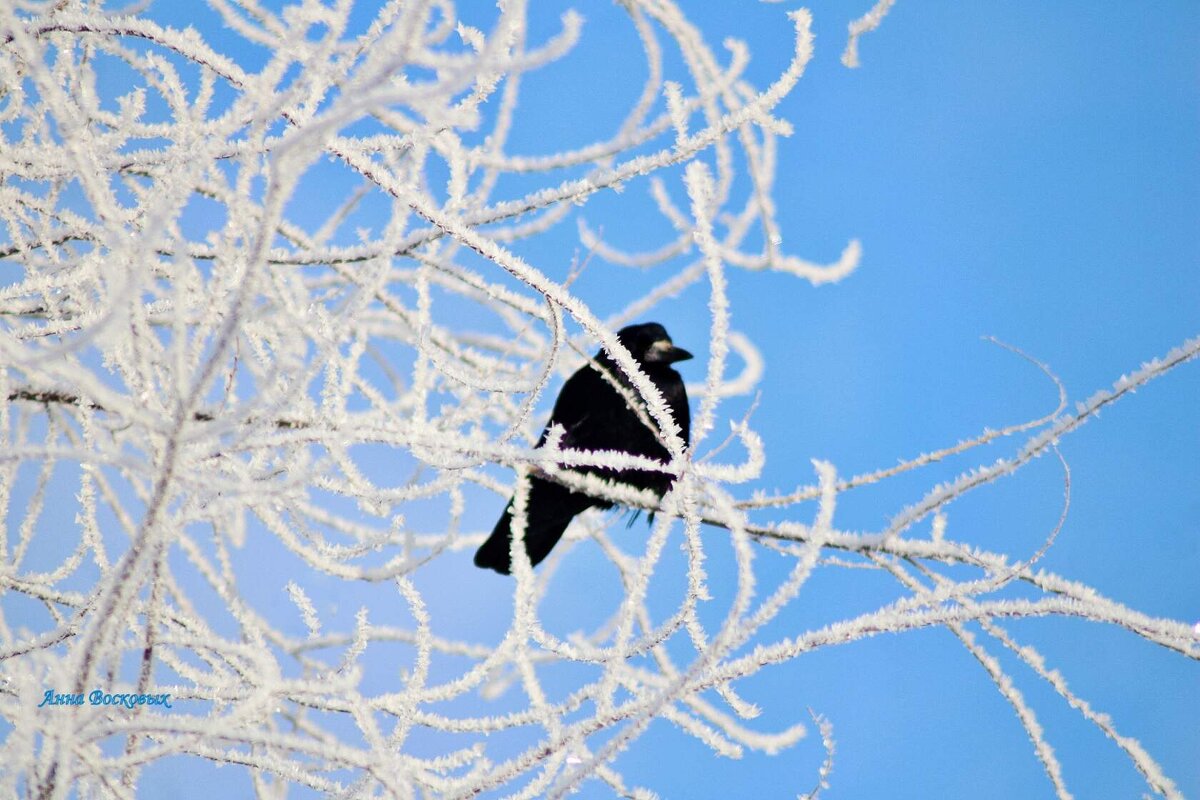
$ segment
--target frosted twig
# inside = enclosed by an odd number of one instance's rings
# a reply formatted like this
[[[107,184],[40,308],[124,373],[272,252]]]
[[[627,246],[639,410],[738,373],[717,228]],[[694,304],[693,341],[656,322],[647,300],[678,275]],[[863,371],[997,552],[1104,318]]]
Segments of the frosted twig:
[[[814,54],[809,12],[781,16],[794,45],[759,89],[750,82],[751,47],[728,38],[721,49],[671,0],[622,0],[616,15],[644,56],[626,60],[645,71],[618,118],[583,122],[578,142],[513,134],[552,131],[531,94],[572,73],[564,59],[589,32],[578,13],[533,26],[536,5],[517,0],[468,10],[452,0],[211,1],[216,24],[179,31],[151,3],[114,11],[98,0],[0,5],[0,511],[10,523],[0,536],[1,795],[136,797],[152,770],[237,770],[263,798],[308,790],[337,797],[560,797],[583,789],[648,799],[659,786],[628,768],[622,754],[660,724],[727,758],[799,747],[808,727],[801,719],[767,724],[755,699],[759,675],[811,652],[877,635],[940,627],[956,632],[1016,711],[1061,796],[1066,780],[1015,676],[1003,673],[976,629],[1011,649],[1120,748],[1156,793],[1180,795],[1160,765],[1001,627],[1003,618],[1075,618],[1106,624],[1191,660],[1200,659],[1200,634],[1188,623],[1148,615],[1039,565],[1063,520],[1031,555],[981,549],[950,525],[947,505],[1024,467],[1107,405],[1200,354],[1194,339],[1066,414],[1064,389],[1054,413],[847,480],[818,458],[814,484],[771,497],[757,490],[771,448],[736,397],[755,398],[769,356],[737,329],[736,283],[766,269],[801,278],[797,291],[844,278],[859,266],[863,249],[853,238],[827,264],[788,252],[774,194],[790,121],[783,106]],[[604,373],[671,455],[668,463],[624,452],[567,449],[557,428],[537,447],[550,396],[564,377],[593,361],[603,347],[622,375]],[[844,529],[849,492],[1025,432],[1014,453],[928,490],[877,532]],[[624,324],[657,319],[708,362],[702,382],[688,371],[697,421],[686,443],[655,386],[615,334]],[[620,514],[580,513],[550,557],[533,570],[523,547],[533,475],[652,516],[652,527],[619,528]],[[836,614],[827,627],[797,628],[791,612],[823,589],[816,577],[825,569],[870,579],[892,569],[909,593],[876,609]],[[515,586],[474,571],[468,558],[511,496]],[[650,196],[635,244],[584,224],[580,207]],[[622,468],[661,471],[675,480],[663,498],[600,476]],[[47,693],[143,697],[133,708],[49,708]],[[564,592],[595,605],[594,621],[563,629],[555,614]],[[827,784],[834,752],[829,723],[813,714],[825,751],[813,796]],[[857,23],[849,48],[888,11],[883,2]],[[574,223],[583,256],[561,244]]]

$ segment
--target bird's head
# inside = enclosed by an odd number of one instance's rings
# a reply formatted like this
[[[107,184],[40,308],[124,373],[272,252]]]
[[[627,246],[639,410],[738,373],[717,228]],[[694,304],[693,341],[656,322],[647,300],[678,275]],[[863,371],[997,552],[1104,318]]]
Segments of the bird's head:
[[[666,365],[693,358],[692,354],[685,349],[675,346],[664,327],[657,323],[646,323],[624,327],[618,333],[619,340],[638,362],[648,365]]]

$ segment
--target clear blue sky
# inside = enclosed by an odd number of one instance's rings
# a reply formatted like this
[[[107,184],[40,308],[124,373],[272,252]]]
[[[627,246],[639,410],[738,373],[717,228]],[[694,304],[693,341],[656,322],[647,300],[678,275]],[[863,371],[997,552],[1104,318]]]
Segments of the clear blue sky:
[[[782,275],[731,273],[734,324],[761,346],[768,362],[754,424],[769,444],[763,488],[786,488],[812,481],[811,457],[831,460],[843,476],[868,471],[1052,409],[1056,391],[1034,368],[980,338],[993,334],[1052,366],[1078,401],[1200,330],[1200,3],[899,2],[879,30],[861,40],[862,69],[846,70],[839,62],[848,20],[870,6],[827,1],[814,4],[817,57],[777,114],[795,123],[796,135],[781,142],[776,197],[785,250],[813,260],[831,261],[852,237],[864,243],[862,267],[840,284],[818,288]],[[947,631],[932,630],[847,645],[766,672],[743,692],[766,711],[753,725],[771,731],[818,711],[833,721],[838,750],[828,798],[1036,798],[1053,796],[1020,726],[980,668]],[[1070,518],[1042,565],[1148,613],[1200,621],[1200,364],[1190,364],[1118,404],[1062,443],[1075,486]],[[1070,685],[1145,745],[1187,796],[1200,796],[1200,670],[1125,633],[1076,622],[1030,621],[1011,627],[1063,671]],[[643,63],[624,15],[613,3],[584,2],[584,40],[562,64],[527,78],[510,150],[531,155],[610,135],[641,87]],[[663,798],[788,797],[809,790],[824,753],[815,734],[781,755],[722,761],[663,722],[618,762],[631,781],[655,788]],[[1062,479],[1055,461],[1046,459],[950,508],[948,536],[1019,555],[1034,551],[1058,518]],[[1013,667],[1063,763],[1067,784],[1080,798],[1137,797],[1145,786],[1120,752],[1027,673]],[[501,636],[511,584],[476,571],[465,553],[441,558],[420,580],[434,615],[458,613],[483,641]],[[755,55],[748,75],[763,86],[785,66],[792,41],[781,4],[686,3],[710,43],[729,35],[746,39]],[[930,487],[960,470],[1013,452],[1012,443],[845,498],[837,522],[843,528],[873,531]],[[774,632],[780,636],[875,607],[895,595],[887,582],[820,574]],[[622,195],[601,195],[578,212],[615,243],[638,248],[663,231],[640,218],[647,184],[633,181]],[[704,354],[707,328],[706,296],[698,287],[664,306],[658,316],[680,345]],[[603,313],[623,306],[641,284],[638,277],[598,268],[585,273],[576,290]],[[253,68],[256,56],[205,25],[212,12],[198,4],[158,1],[148,15],[179,26],[195,22],[220,49]],[[515,248],[548,273],[562,277],[577,244],[570,219],[555,234]],[[172,766],[149,770],[143,789],[210,795],[212,785],[182,787]],[[589,595],[558,594],[548,625],[588,618]],[[583,548],[563,567],[563,585],[586,586],[596,553]],[[533,42],[555,33],[561,3],[534,3]],[[473,511],[473,524],[488,528],[504,503]],[[684,367],[692,381],[704,378],[700,360]],[[604,796],[591,784],[581,797]],[[632,548],[640,524],[622,542]]]
[[[1055,389],[1028,364],[979,338],[993,334],[1051,365],[1076,401],[1200,331],[1200,10],[1195,3],[901,3],[878,31],[861,39],[862,68],[848,71],[839,62],[847,19],[869,4],[815,3],[816,59],[778,113],[795,123],[796,135],[781,144],[776,196],[785,249],[815,260],[833,260],[849,238],[862,239],[861,270],[840,284],[815,289],[786,275],[732,274],[733,323],[761,345],[768,361],[756,423],[768,442],[767,488],[809,482],[811,457],[830,459],[843,475],[867,471],[1054,408]],[[765,708],[766,729],[818,710],[834,721],[838,752],[829,798],[1052,797],[1052,791],[1015,717],[981,670],[948,632],[934,630],[854,644],[769,672],[746,693]],[[1191,621],[1200,617],[1200,364],[1190,364],[1110,410],[1062,443],[1074,488],[1070,518],[1043,566],[1145,611]],[[1032,621],[1011,627],[1064,672],[1070,686],[1145,744],[1187,796],[1200,796],[1200,677],[1197,666],[1116,631],[1078,622]],[[525,121],[514,132],[513,150],[536,152],[541,135],[586,142],[596,109],[623,109],[640,84],[639,59],[614,58],[632,45],[615,8],[590,3],[583,43],[569,61],[588,91],[569,80],[529,78]],[[662,724],[621,762],[667,798],[788,797],[807,789],[822,756],[815,736],[782,755],[723,762]],[[950,509],[950,534],[990,549],[1030,554],[1055,524],[1061,497],[1061,474],[1053,459],[1046,459]],[[1040,717],[1076,797],[1138,797],[1145,786],[1117,749],[1029,674],[1005,659]],[[762,86],[782,67],[792,44],[778,4],[686,4],[710,43],[730,34],[748,40],[754,55],[750,73]],[[838,519],[847,528],[873,530],[939,480],[1013,451],[1014,442],[844,501]],[[884,602],[891,587],[820,577],[778,629],[794,631]],[[619,197],[602,197],[581,212],[618,244],[641,245],[636,221],[617,210],[642,188],[633,184]],[[680,344],[702,351],[708,322],[699,289],[660,314]],[[622,282],[595,273],[579,283],[602,308],[623,305]],[[580,555],[564,582],[586,582],[589,563]],[[548,270],[570,250],[533,253]]]
[[[768,360],[756,425],[768,441],[767,487],[788,487],[811,480],[810,457],[830,459],[844,475],[870,470],[1054,408],[1055,388],[1026,363],[979,338],[993,334],[1051,365],[1077,401],[1200,330],[1200,7],[1194,3],[900,3],[878,31],[861,39],[862,68],[848,71],[839,62],[847,19],[869,4],[814,3],[817,57],[778,113],[795,123],[796,135],[781,144],[776,195],[785,249],[815,260],[833,260],[850,237],[862,239],[861,270],[840,284],[815,289],[784,275],[732,274],[733,323],[760,344]],[[838,752],[829,798],[1050,797],[1053,793],[1014,715],[973,660],[947,631],[928,631],[851,645],[769,672],[747,693],[766,708],[764,727],[803,717],[810,706],[834,721]],[[1106,412],[1063,443],[1075,488],[1070,518],[1043,566],[1151,613],[1200,620],[1200,365],[1192,364]],[[1198,667],[1122,633],[1079,622],[1032,621],[1012,628],[1063,670],[1069,684],[1145,744],[1187,796],[1200,796],[1200,679]],[[619,111],[631,101],[642,77],[631,39],[615,8],[588,3],[584,42],[568,61],[588,90],[554,72],[528,78],[524,122],[514,132],[512,150],[536,153],[541,139],[588,142],[596,109]],[[780,756],[722,762],[663,724],[622,760],[633,780],[641,775],[665,797],[789,797],[806,790],[822,755],[815,736]],[[950,534],[991,549],[1030,554],[1057,520],[1062,482],[1056,463],[1046,459],[950,509]],[[1005,660],[1038,713],[1076,797],[1137,797],[1145,786],[1117,749],[1029,674]],[[694,3],[687,10],[713,44],[728,34],[748,40],[755,55],[749,73],[762,86],[784,65],[792,42],[779,5]],[[843,500],[841,525],[871,531],[929,487],[973,463],[960,462]],[[791,622],[795,630],[885,601],[891,588],[819,578]],[[641,187],[633,184],[620,197],[602,197],[581,212],[618,244],[642,245],[636,221],[618,211]],[[660,315],[680,344],[702,351],[708,321],[699,289]],[[622,283],[598,272],[580,282],[602,308],[623,305]],[[533,253],[547,270],[571,251],[565,250]],[[586,581],[587,563],[570,563],[566,582]],[[978,464],[1012,452],[1010,444],[976,455]]]

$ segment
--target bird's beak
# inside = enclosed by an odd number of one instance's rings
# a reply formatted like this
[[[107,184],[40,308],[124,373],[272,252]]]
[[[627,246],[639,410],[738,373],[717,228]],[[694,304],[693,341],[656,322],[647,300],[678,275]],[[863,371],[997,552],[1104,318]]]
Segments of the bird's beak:
[[[670,342],[666,340],[661,340],[652,345],[646,359],[649,362],[669,364],[693,358],[693,355],[688,351],[682,348],[675,346]]]

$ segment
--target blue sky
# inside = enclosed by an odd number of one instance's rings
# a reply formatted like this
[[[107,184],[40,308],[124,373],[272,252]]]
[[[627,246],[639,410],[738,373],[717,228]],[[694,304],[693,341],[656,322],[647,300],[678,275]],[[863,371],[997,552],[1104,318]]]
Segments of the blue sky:
[[[793,248],[830,255],[846,236],[861,237],[865,255],[860,271],[842,284],[817,290],[772,291],[779,278],[743,277],[739,322],[759,341],[784,340],[791,344],[766,375],[760,423],[775,446],[767,474],[783,476],[814,454],[832,459],[844,472],[858,471],[968,436],[982,426],[1035,416],[1054,402],[1052,388],[1023,362],[978,340],[993,334],[1051,365],[1077,400],[1200,328],[1200,124],[1200,9],[1193,4],[899,4],[877,32],[862,40],[863,68],[847,72],[836,62],[841,43],[838,4],[815,5],[818,59],[782,112],[799,124],[797,136],[781,158],[780,172],[800,179],[780,186],[781,223]],[[837,724],[840,756],[831,797],[1040,797],[1052,794],[1011,714],[947,633],[932,631],[894,641],[865,643],[826,657],[800,685],[822,685],[805,698]],[[1108,412],[1062,443],[1073,477],[1072,514],[1044,566],[1149,612],[1185,619],[1200,618],[1200,420],[1195,411],[1200,378],[1193,364]],[[1017,625],[1071,681],[1156,754],[1187,797],[1200,793],[1197,669],[1119,634],[1074,622]],[[1055,469],[1046,462],[948,512],[953,531],[980,545],[1028,552],[1030,539],[1054,524]],[[1064,764],[1068,785],[1082,798],[1138,795],[1140,780],[1109,745],[1039,687],[1024,683]],[[851,525],[879,526],[870,501]]]
[[[817,288],[785,275],[730,271],[733,325],[759,344],[767,363],[754,425],[767,442],[767,471],[752,488],[785,489],[812,481],[811,458],[831,460],[843,476],[866,472],[1053,409],[1055,387],[1028,363],[980,337],[996,336],[1051,366],[1076,402],[1200,331],[1200,4],[902,2],[859,44],[863,67],[850,71],[839,63],[848,20],[869,4],[813,3],[817,50],[803,80],[775,112],[795,124],[795,135],[780,142],[776,198],[784,250],[815,261],[833,261],[849,239],[862,240],[860,269],[841,283]],[[818,711],[832,721],[838,750],[827,798],[1050,797],[1053,793],[1019,724],[979,666],[946,630],[928,630],[825,650],[760,675],[740,689],[765,710],[755,726],[774,731]],[[1200,364],[1188,364],[1112,407],[1061,443],[1074,486],[1070,517],[1042,566],[1150,614],[1200,622]],[[1011,625],[1014,634],[1039,648],[1075,690],[1146,746],[1187,796],[1200,796],[1200,683],[1195,665],[1122,632],[1076,621],[1031,620]],[[563,62],[527,77],[509,151],[532,155],[610,136],[642,85],[643,63],[624,13],[613,3],[534,3],[533,42],[557,32],[559,11],[575,6],[586,18],[582,42]],[[824,754],[816,734],[781,754],[723,761],[662,722],[617,761],[631,782],[652,786],[663,798],[790,797],[810,789]],[[1059,517],[1063,482],[1057,461],[1045,458],[950,507],[948,536],[1019,556],[1035,551]],[[1137,797],[1145,785],[1119,751],[1035,679],[1004,658],[1037,712],[1063,764],[1067,785],[1080,797]],[[646,182],[633,181],[620,193],[599,194],[549,235],[513,247],[533,264],[561,279],[576,249],[575,215],[631,250],[662,244],[663,226],[650,218]],[[472,568],[468,552],[444,556],[417,578],[435,619],[450,617],[480,641],[498,641],[510,619],[511,583]],[[688,13],[712,43],[730,35],[747,40],[754,54],[747,76],[763,87],[785,67],[793,42],[782,4],[689,3]],[[871,532],[938,482],[1014,451],[1020,439],[847,495],[839,508],[838,527]],[[888,580],[822,570],[771,633],[781,637],[876,607],[897,596]],[[585,627],[597,614],[591,574],[599,555],[580,546],[564,566],[546,624],[557,631]],[[622,308],[650,279],[608,265],[587,270],[573,289],[602,314]],[[656,312],[679,344],[703,356],[709,327],[705,291],[695,286]],[[262,57],[216,26],[207,7],[159,0],[147,15],[177,26],[196,24],[217,48],[252,69]],[[221,769],[211,783],[180,786],[178,765],[166,762],[146,771],[144,795],[208,796],[216,784],[244,792],[244,776]],[[323,607],[336,603],[347,613],[381,595],[314,577],[306,586]],[[488,529],[504,504],[496,497],[470,510],[469,524]],[[317,166],[305,179],[329,189],[338,176]],[[263,571],[286,579],[287,565],[263,552]],[[729,571],[728,553],[716,541],[711,572]],[[495,10],[463,1],[479,25],[484,28]],[[702,383],[705,368],[701,359],[683,366],[687,379]],[[638,523],[620,537],[634,551],[644,530]],[[262,603],[278,595],[279,586],[264,578]],[[738,418],[748,401],[733,401],[723,411]],[[440,742],[432,736],[411,746],[433,750]],[[498,192],[525,190],[515,178]],[[593,783],[580,796],[605,796]]]
[[[768,363],[755,422],[768,443],[766,487],[788,487],[811,480],[811,457],[830,459],[844,475],[870,470],[1054,408],[1055,388],[1029,364],[980,338],[994,335],[1050,365],[1077,401],[1200,331],[1200,8],[1194,4],[898,3],[879,30],[861,39],[862,68],[848,71],[838,63],[851,10],[843,2],[813,4],[817,57],[777,113],[795,123],[796,135],[781,143],[776,196],[785,249],[814,260],[833,260],[851,237],[863,241],[863,265],[841,284],[814,288],[783,275],[732,273],[733,322],[763,348]],[[948,632],[937,630],[867,641],[814,656],[762,676],[749,695],[767,709],[763,727],[805,717],[809,706],[833,720],[838,751],[829,797],[1050,797],[1053,793],[1014,715],[980,669]],[[1070,517],[1042,565],[1149,613],[1200,620],[1200,416],[1200,369],[1193,363],[1110,409],[1061,444],[1074,481]],[[1196,666],[1119,632],[1080,622],[1030,621],[1012,627],[1064,672],[1069,684],[1146,745],[1187,796],[1200,794],[1200,696]],[[822,755],[815,736],[780,756],[720,762],[663,724],[620,762],[668,797],[788,796],[806,790]],[[642,74],[623,75],[629,36],[613,8],[600,4],[581,8],[589,20],[579,49],[562,66],[579,69],[580,81],[529,78],[525,122],[514,131],[512,150],[534,149],[547,118],[559,123],[546,135],[587,142],[591,111],[629,103]],[[1061,505],[1061,469],[1047,458],[949,509],[950,535],[1011,553],[1032,553],[1054,525]],[[1062,760],[1068,787],[1080,797],[1136,797],[1145,785],[1116,749],[1036,680],[1008,661]],[[763,86],[785,62],[791,44],[779,5],[691,4],[687,11],[712,43],[729,34],[748,40],[754,55],[749,74]],[[938,481],[1013,451],[1011,443],[843,500],[838,517],[845,527],[872,531]],[[819,576],[783,627],[807,625],[885,601],[892,588]],[[707,331],[702,290],[661,314],[678,343],[701,352]],[[618,198],[602,197],[581,212],[617,243],[641,244],[636,221],[615,211],[637,185]],[[622,305],[621,283],[596,273],[580,282],[601,307]]]

